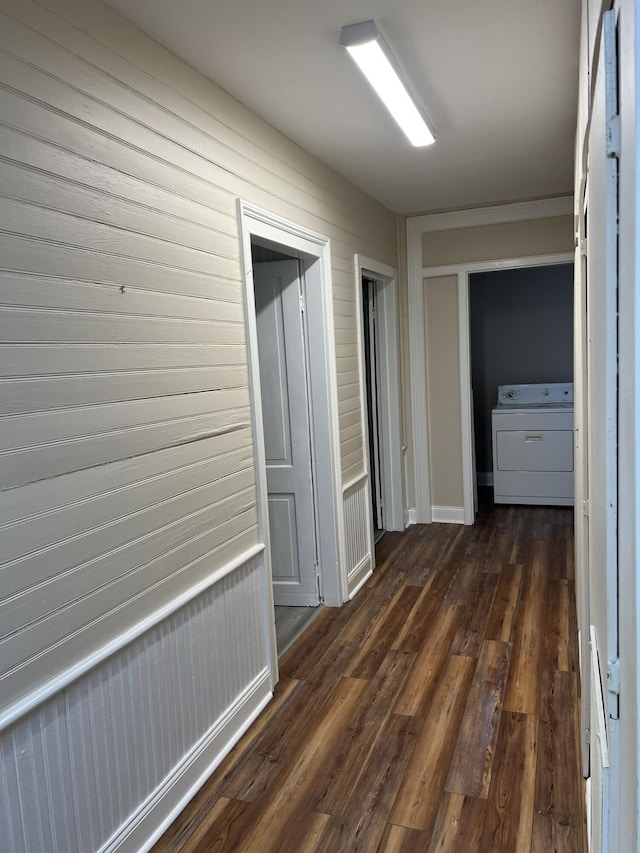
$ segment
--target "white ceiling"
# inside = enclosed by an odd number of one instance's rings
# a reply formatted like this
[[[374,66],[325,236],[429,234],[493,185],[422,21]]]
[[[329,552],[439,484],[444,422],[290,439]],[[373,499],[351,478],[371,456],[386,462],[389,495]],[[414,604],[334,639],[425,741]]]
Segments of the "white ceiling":
[[[576,116],[580,0],[225,0],[108,0],[112,6],[295,141],[395,211],[409,214],[571,193],[573,178],[573,152]],[[439,138],[433,146],[412,149],[338,41],[341,26],[371,18],[375,19],[431,118]]]

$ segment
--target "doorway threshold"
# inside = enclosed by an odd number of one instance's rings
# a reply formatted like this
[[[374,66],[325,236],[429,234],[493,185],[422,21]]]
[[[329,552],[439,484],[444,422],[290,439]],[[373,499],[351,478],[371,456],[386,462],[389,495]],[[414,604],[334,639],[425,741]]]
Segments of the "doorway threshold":
[[[292,606],[275,606],[277,652],[279,657],[293,644],[310,625],[323,609],[324,605],[314,607]]]

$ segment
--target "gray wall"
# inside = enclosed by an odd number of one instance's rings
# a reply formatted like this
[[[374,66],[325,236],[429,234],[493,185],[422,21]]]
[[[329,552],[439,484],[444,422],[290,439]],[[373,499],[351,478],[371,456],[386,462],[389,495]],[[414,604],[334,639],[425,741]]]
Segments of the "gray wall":
[[[476,445],[476,469],[480,472],[492,472],[491,411],[497,401],[497,385],[510,383],[565,382],[573,380],[573,264],[513,270],[504,270],[473,274],[470,278],[471,353]]]

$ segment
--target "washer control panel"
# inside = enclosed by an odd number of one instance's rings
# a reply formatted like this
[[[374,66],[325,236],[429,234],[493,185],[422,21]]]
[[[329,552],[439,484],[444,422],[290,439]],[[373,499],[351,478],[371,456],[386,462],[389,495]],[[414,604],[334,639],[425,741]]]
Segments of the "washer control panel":
[[[506,406],[567,405],[573,403],[573,383],[549,383],[547,384],[522,384],[502,385],[498,386],[498,406]]]

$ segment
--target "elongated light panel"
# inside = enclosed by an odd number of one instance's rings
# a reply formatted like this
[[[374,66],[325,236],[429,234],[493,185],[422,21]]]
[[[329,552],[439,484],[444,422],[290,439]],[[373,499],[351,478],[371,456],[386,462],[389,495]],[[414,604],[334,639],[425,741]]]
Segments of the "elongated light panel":
[[[434,142],[435,138],[407,91],[401,79],[377,39],[352,44],[343,43],[410,142],[416,147],[429,145]],[[351,28],[344,27],[343,34]],[[373,22],[367,22],[374,28]]]

